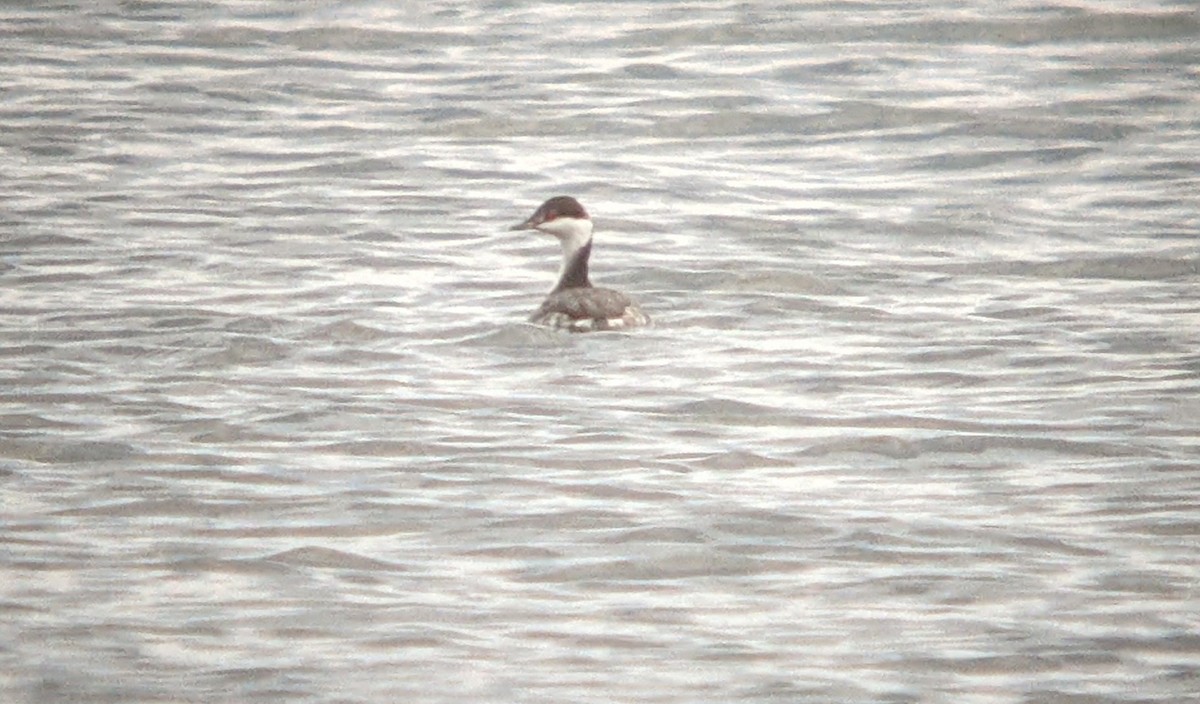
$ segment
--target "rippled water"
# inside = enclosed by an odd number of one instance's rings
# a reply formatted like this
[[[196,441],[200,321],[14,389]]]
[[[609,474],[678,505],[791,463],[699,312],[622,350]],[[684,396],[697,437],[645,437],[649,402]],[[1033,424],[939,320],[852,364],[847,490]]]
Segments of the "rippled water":
[[[1200,18],[1191,2],[715,3],[58,3],[0,9],[0,502],[0,700],[11,702],[1186,702],[1200,693],[1200,316],[1197,235],[1200,230]],[[634,334],[560,335],[522,323],[552,283],[558,255],[553,241],[506,231],[548,195],[575,194],[598,222],[593,277],[635,294],[657,324]]]

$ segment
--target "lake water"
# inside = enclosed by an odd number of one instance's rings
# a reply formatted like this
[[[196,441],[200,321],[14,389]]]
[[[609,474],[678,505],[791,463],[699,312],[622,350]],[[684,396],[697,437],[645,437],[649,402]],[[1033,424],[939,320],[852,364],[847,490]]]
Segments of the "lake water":
[[[127,2],[7,4],[0,20],[0,701],[51,702],[776,702],[1095,703],[1196,701],[1200,680],[1200,15],[1192,1],[884,2],[374,2]],[[631,334],[562,335],[523,323],[552,284],[560,255],[552,238],[506,230],[557,193],[578,196],[596,219],[593,279],[632,293],[656,322]]]

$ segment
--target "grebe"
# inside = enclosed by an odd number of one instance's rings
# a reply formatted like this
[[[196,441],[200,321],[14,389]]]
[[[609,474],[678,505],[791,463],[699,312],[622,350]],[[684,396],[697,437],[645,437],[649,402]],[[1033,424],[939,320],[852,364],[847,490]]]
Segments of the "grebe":
[[[592,245],[593,224],[583,206],[571,196],[559,196],[547,200],[525,222],[512,226],[511,230],[535,230],[555,236],[562,245],[563,261],[557,284],[529,320],[534,323],[574,332],[617,330],[649,324],[649,317],[624,293],[611,289],[593,286],[588,277],[588,266]]]

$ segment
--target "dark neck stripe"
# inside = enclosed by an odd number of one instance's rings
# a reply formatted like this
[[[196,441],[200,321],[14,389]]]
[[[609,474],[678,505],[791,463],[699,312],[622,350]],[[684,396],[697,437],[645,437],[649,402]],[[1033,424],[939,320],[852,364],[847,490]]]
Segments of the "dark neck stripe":
[[[552,293],[571,288],[587,288],[592,286],[588,276],[588,265],[592,244],[591,239],[575,253],[566,267]]]

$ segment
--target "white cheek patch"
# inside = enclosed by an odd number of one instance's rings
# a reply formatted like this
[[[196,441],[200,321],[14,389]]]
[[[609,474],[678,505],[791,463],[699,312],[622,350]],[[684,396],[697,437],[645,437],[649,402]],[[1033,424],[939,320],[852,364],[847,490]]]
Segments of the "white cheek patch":
[[[543,223],[536,228],[543,232],[553,235],[561,240],[563,244],[564,252],[572,253],[587,243],[591,238],[593,226],[590,220],[567,217],[562,217]]]

